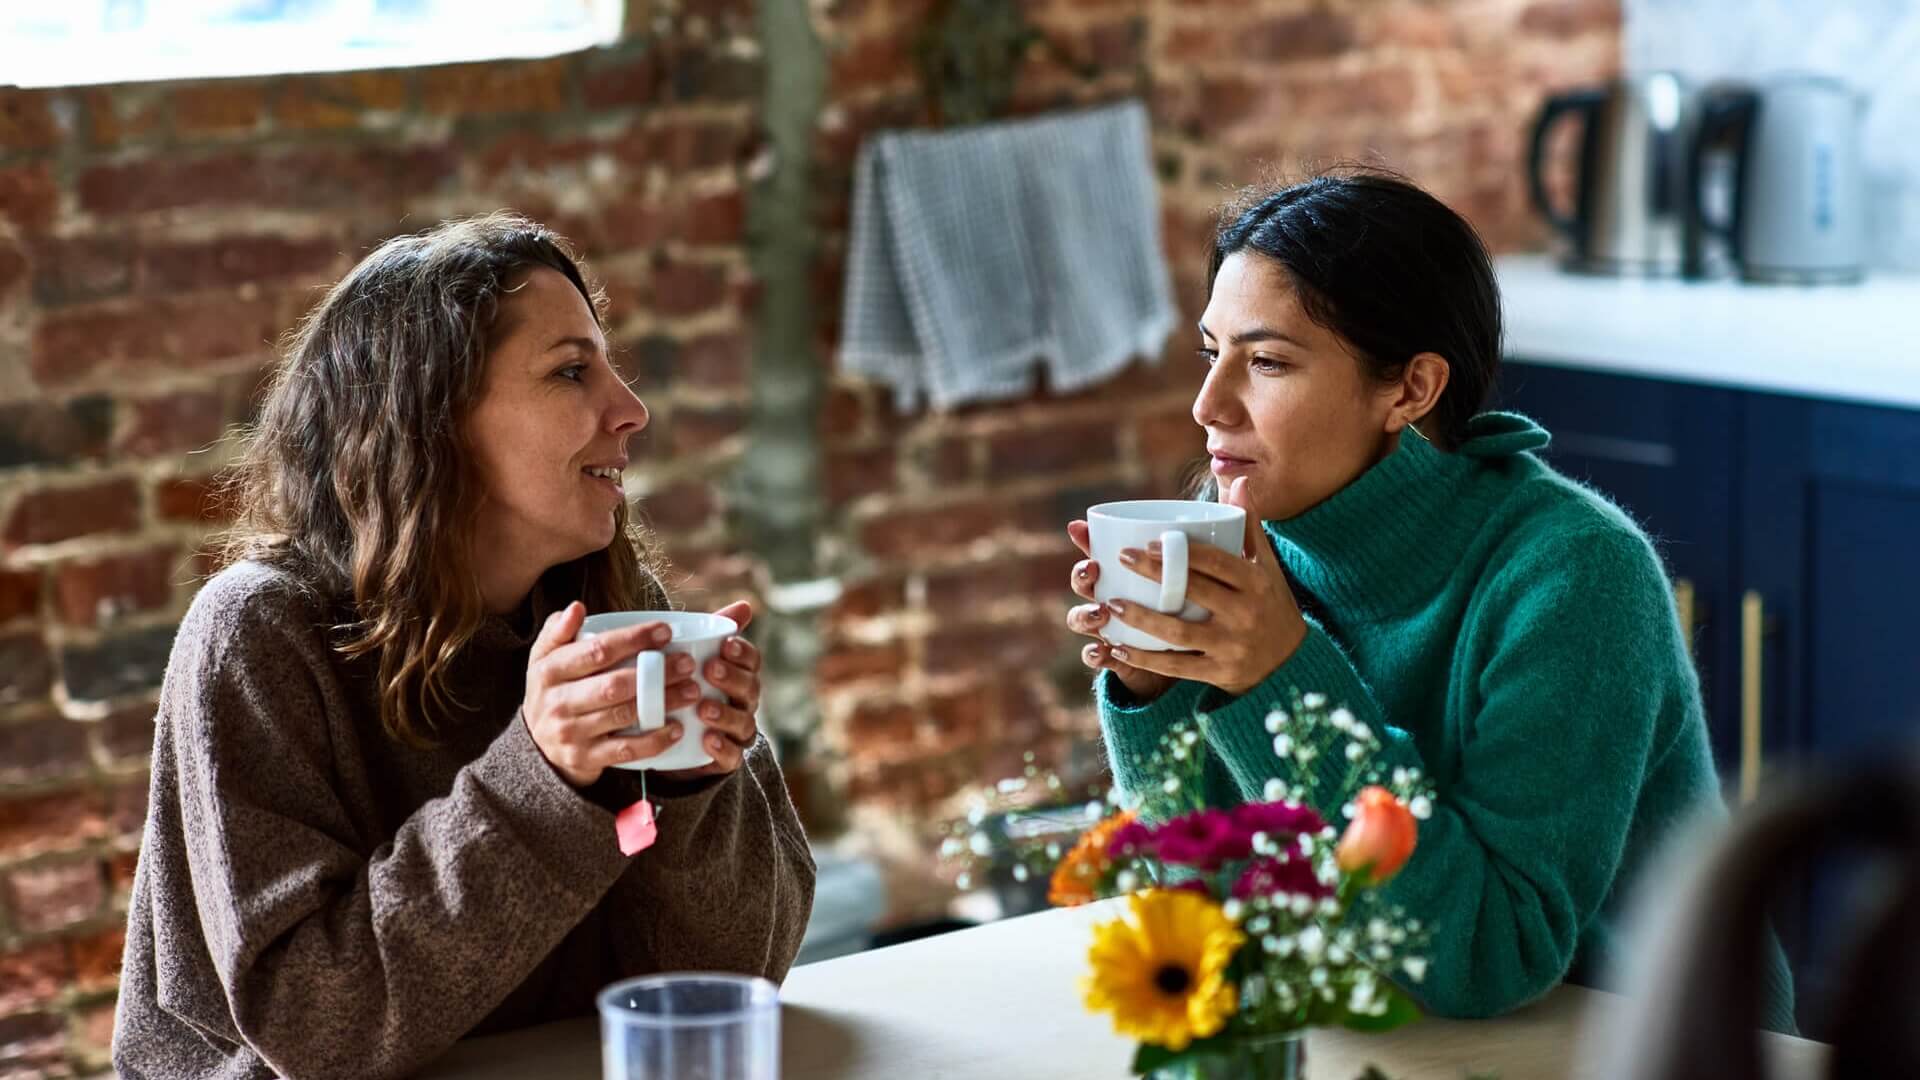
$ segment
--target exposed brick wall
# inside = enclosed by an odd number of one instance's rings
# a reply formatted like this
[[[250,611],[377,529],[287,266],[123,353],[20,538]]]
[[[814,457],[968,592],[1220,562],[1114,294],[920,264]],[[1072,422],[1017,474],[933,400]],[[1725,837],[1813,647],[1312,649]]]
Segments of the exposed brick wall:
[[[154,695],[172,631],[203,567],[193,556],[219,513],[209,482],[229,456],[219,435],[248,415],[272,340],[374,241],[445,217],[509,206],[550,222],[580,242],[613,295],[615,331],[656,419],[636,451],[647,508],[698,605],[751,591],[753,565],[729,535],[727,467],[745,448],[749,304],[742,191],[755,154],[760,67],[747,0],[700,4],[698,17],[635,19],[637,36],[615,49],[553,60],[283,78],[0,93],[0,1075],[94,1071],[103,1066],[123,915],[139,838]],[[916,826],[968,783],[1014,771],[1028,748],[1052,764],[1098,762],[1075,643],[1060,625],[1071,553],[1060,526],[1093,500],[1170,492],[1202,443],[1186,412],[1199,375],[1186,334],[1176,333],[1165,358],[1091,392],[937,416],[896,414],[888,394],[836,376],[820,420],[834,524],[828,548],[849,586],[830,616],[832,644],[817,670],[824,716],[818,754],[853,801],[858,839],[895,862],[896,918],[928,913],[941,903]],[[1139,94],[1151,104],[1168,252],[1183,313],[1197,316],[1208,213],[1228,188],[1276,167],[1360,156],[1400,167],[1467,212],[1499,247],[1530,246],[1540,237],[1524,210],[1518,160],[1526,117],[1545,89],[1600,78],[1617,65],[1618,13],[1614,0],[1291,1],[1043,0],[1028,10],[1065,48],[1103,71],[1087,83],[1040,59],[1022,72],[1022,111]],[[921,118],[909,48],[926,0],[841,0],[814,8],[833,63],[818,139],[820,356],[830,364],[853,154],[866,132]]]

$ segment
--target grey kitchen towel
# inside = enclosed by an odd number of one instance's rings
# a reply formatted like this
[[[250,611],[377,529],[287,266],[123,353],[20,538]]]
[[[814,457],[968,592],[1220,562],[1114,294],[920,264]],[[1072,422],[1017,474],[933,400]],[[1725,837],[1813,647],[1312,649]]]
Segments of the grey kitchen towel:
[[[1068,392],[1102,380],[1139,354],[1156,363],[1176,316],[1162,250],[1145,109],[1136,101],[1082,111],[935,133],[882,133],[865,142],[857,159],[843,311],[841,370],[893,385],[901,409],[913,410],[923,392],[935,408],[1024,396],[1033,390],[1035,366],[1045,364],[1051,390]]]

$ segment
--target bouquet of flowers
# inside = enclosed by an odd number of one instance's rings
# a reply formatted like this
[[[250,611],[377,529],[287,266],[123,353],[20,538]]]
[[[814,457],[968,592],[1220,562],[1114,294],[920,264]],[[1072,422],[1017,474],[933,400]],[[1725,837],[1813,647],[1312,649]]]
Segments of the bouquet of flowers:
[[[1125,895],[1127,916],[1097,927],[1083,989],[1088,1009],[1111,1014],[1117,1031],[1139,1042],[1133,1071],[1156,1076],[1299,1076],[1307,1028],[1334,1024],[1380,1032],[1417,1018],[1420,1011],[1395,980],[1418,984],[1424,976],[1429,930],[1376,892],[1405,864],[1416,844],[1417,823],[1431,814],[1433,791],[1417,770],[1397,768],[1385,776],[1372,762],[1380,738],[1343,708],[1330,708],[1323,695],[1304,693],[1266,719],[1281,778],[1268,781],[1261,802],[1239,802],[1229,791],[1211,806],[1204,783],[1207,716],[1171,728],[1143,772],[1164,779],[1156,789],[1108,799],[1115,811],[1084,833],[1053,867],[1048,898],[1060,906]],[[1320,809],[1307,804],[1308,777],[1325,775],[1327,762],[1344,762],[1344,806]]]

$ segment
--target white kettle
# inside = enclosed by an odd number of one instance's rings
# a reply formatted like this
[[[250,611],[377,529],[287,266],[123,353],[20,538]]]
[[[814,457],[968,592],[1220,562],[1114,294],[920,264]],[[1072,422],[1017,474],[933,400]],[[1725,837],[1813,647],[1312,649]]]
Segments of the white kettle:
[[[1867,245],[1867,194],[1860,142],[1865,99],[1835,78],[1796,74],[1774,80],[1759,89],[1711,90],[1704,101],[1693,154],[1694,213],[1703,232],[1724,236],[1744,278],[1752,281],[1786,283],[1853,282],[1863,277]],[[1732,211],[1728,219],[1714,221],[1704,212],[1700,164],[1705,150],[1719,143],[1730,144],[1735,156]]]

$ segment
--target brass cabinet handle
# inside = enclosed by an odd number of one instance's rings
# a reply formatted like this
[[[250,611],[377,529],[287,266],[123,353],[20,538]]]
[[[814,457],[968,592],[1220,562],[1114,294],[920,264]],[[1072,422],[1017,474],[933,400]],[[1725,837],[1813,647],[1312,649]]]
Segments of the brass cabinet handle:
[[[1748,589],[1741,597],[1741,754],[1739,784],[1741,804],[1750,803],[1757,794],[1762,766],[1762,653],[1765,612],[1763,599],[1759,591]]]
[[[1694,583],[1689,578],[1681,577],[1674,582],[1673,591],[1680,624],[1683,632],[1684,642],[1690,657],[1694,652],[1694,640],[1696,629],[1696,595]]]

